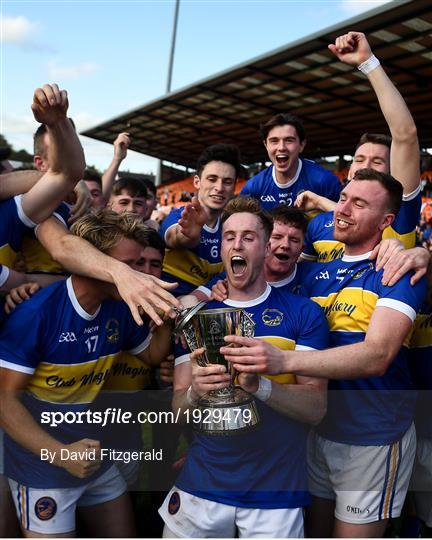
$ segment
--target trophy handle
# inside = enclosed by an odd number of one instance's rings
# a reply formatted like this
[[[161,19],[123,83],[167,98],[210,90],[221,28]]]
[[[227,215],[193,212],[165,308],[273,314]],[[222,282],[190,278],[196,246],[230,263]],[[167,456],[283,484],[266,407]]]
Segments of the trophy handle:
[[[255,324],[253,320],[249,314],[244,310],[243,311],[243,318],[244,316],[243,325],[243,336],[248,337],[254,337],[254,332]]]

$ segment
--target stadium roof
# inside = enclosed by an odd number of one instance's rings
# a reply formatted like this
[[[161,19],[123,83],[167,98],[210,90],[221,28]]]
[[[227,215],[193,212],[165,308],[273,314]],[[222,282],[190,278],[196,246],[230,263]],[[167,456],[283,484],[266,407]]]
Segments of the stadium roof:
[[[205,146],[219,142],[234,142],[240,147],[245,165],[266,160],[266,153],[258,135],[257,127],[278,112],[292,112],[301,117],[306,127],[308,143],[304,153],[308,157],[351,154],[362,131],[381,132],[387,128],[365,76],[357,70],[338,61],[327,49],[327,44],[333,42],[337,36],[350,30],[362,31],[366,34],[374,51],[405,98],[417,124],[422,147],[432,147],[432,3],[428,0],[397,0],[320,32],[312,35],[164,96],[86,131],[81,134],[103,141],[112,143],[119,132],[127,130],[131,133],[133,150],[187,167],[193,167],[198,156]]]

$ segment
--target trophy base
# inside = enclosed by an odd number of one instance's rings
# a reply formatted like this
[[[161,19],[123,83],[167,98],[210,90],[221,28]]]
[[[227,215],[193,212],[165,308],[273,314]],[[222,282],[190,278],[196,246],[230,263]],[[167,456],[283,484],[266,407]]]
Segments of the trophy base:
[[[197,408],[201,412],[198,416],[199,421],[194,424],[194,429],[204,434],[211,435],[231,435],[242,433],[247,430],[254,429],[260,422],[259,415],[256,403],[254,399],[251,395],[240,388],[235,387],[228,395],[221,395],[221,393],[211,392],[203,396],[198,402]]]

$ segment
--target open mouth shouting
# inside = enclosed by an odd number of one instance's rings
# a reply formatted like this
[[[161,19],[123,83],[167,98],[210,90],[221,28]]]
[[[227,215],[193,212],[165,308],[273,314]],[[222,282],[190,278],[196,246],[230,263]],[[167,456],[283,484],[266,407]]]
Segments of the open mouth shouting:
[[[238,255],[235,255],[231,257],[231,267],[233,275],[239,277],[245,274],[247,268],[247,264],[246,260],[242,257]]]
[[[282,262],[290,262],[290,258],[288,254],[284,253],[275,253],[273,254],[275,258]]]
[[[286,165],[288,163],[289,159],[289,155],[288,154],[284,154],[280,153],[275,155],[275,158],[277,165],[282,166]]]

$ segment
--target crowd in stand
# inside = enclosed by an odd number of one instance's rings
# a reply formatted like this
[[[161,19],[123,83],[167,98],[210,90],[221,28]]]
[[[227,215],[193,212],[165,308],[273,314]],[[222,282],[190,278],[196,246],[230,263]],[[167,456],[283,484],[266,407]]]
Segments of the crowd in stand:
[[[131,142],[129,133],[120,133],[113,144],[114,156],[101,177],[86,170],[84,153],[68,112],[68,92],[48,84],[35,90],[31,111],[39,125],[34,135],[34,171],[13,171],[5,159],[0,164],[0,291],[4,297],[0,326],[0,536],[51,537],[267,537],[271,538],[429,536],[432,531],[432,292],[432,214],[426,184],[421,182],[419,144],[415,123],[404,100],[359,31],[339,36],[329,48],[339,61],[361,71],[372,88],[390,133],[360,133],[352,163],[342,178],[301,155],[307,142],[302,120],[288,112],[276,114],[259,128],[271,165],[238,186],[244,171],[237,146],[222,142],[204,149],[198,160],[192,188],[174,202],[165,186],[157,191],[153,181],[119,173]],[[260,424],[230,436],[201,432],[192,420],[207,394],[229,387],[233,378],[224,365],[203,363],[204,349],[191,350],[173,334],[177,314],[205,300],[207,309],[242,308],[253,323],[253,335],[226,335],[220,352],[236,373],[236,385],[253,396]],[[161,413],[153,424],[142,422],[142,413]],[[173,424],[166,420],[172,410],[177,415]]]

